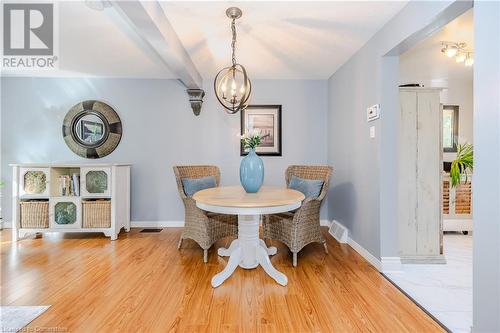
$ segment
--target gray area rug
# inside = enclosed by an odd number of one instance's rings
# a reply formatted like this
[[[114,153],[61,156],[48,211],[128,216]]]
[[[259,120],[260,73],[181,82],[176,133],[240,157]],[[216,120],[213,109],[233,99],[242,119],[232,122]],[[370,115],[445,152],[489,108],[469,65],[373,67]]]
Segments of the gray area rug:
[[[0,306],[0,332],[16,332],[20,330],[27,325],[36,318],[46,311],[50,306]]]

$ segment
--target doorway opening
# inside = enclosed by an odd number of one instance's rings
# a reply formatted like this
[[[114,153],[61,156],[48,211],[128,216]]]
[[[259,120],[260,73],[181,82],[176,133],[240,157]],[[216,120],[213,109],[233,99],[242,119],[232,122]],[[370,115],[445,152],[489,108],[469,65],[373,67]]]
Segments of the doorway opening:
[[[472,261],[473,223],[472,215],[473,169],[467,167],[472,160],[473,144],[473,60],[474,54],[473,9],[470,9],[400,56],[399,74],[401,114],[400,123],[399,173],[400,180],[399,237],[402,271],[385,273],[389,278],[452,332],[470,332],[472,324]]]

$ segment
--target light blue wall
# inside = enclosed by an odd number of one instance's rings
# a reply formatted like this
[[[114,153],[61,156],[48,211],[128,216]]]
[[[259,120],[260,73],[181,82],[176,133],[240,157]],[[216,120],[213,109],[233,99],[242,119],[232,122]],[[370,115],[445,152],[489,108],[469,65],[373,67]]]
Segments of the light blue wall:
[[[485,333],[490,332],[500,332],[500,2],[477,1],[474,8],[474,113],[473,117],[474,135],[474,177],[473,208],[474,212],[473,277],[473,332]]]
[[[328,122],[328,163],[335,166],[336,170],[328,200],[329,218],[337,220],[349,229],[351,238],[377,257],[392,257],[399,256],[397,209],[398,194],[397,187],[397,148],[399,119],[398,90],[398,52],[404,52],[403,47],[412,47],[404,42],[420,38],[421,31],[431,23],[446,19],[441,17],[443,12],[453,5],[453,1],[431,2],[419,2],[415,1],[408,4],[377,33],[329,79],[328,86],[329,103]],[[381,103],[381,119],[369,123],[366,120],[366,107]],[[369,138],[369,126],[375,126],[376,138]]]
[[[212,92],[211,83],[207,82],[205,102],[200,116],[194,116],[190,108],[184,88],[175,80],[97,79],[70,78],[2,78],[1,93],[2,178],[7,181],[2,204],[2,210],[5,221],[10,221],[11,213],[10,187],[11,173],[8,163],[31,162],[93,162],[78,157],[68,149],[61,135],[61,126],[64,116],[71,106],[84,99],[98,99],[109,103],[120,115],[123,125],[123,135],[121,143],[112,154],[99,161],[106,162],[132,162],[132,221],[183,221],[183,209],[177,191],[172,169],[174,164],[215,164],[220,166],[223,184],[239,184],[239,145],[240,115],[228,115],[221,111]],[[264,157],[265,169],[265,184],[284,186],[284,171],[289,164],[300,163],[326,163],[327,81],[307,81],[297,80],[275,81],[253,81],[253,94],[252,104],[283,104],[283,157]]]

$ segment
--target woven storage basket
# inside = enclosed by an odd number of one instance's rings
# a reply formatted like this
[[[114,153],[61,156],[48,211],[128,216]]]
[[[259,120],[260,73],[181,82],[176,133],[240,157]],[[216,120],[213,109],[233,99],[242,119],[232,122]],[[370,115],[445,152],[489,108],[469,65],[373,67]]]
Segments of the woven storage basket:
[[[83,211],[83,228],[111,228],[111,202],[109,201],[99,200],[101,201],[82,201]]]
[[[21,210],[20,215],[20,220],[21,228],[49,228],[49,201],[24,201],[20,203]]]

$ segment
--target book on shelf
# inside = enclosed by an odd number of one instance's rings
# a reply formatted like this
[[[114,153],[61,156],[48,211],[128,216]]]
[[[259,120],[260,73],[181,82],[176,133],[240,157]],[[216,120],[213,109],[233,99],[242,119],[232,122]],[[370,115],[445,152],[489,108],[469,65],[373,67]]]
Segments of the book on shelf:
[[[80,176],[74,173],[72,176],[73,192],[75,196],[79,196],[80,194]]]
[[[80,176],[77,174],[73,174],[72,176],[66,175],[59,176],[59,191],[62,197],[63,196],[79,196],[80,194]]]

